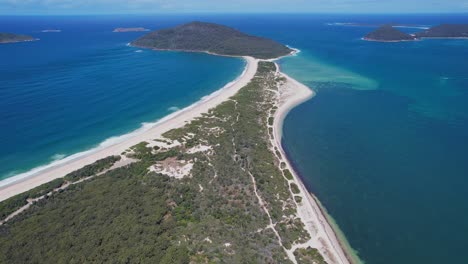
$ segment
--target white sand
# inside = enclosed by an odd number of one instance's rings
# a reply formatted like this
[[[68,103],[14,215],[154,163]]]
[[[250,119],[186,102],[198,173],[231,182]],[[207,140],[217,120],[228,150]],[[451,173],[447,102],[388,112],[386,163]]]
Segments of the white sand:
[[[291,78],[285,74],[281,73],[287,80],[285,84],[280,89],[280,101],[276,112],[274,118],[273,132],[274,136],[273,143],[280,151],[284,161],[294,177],[293,181],[298,185],[301,191],[299,195],[302,197],[302,202],[298,206],[298,216],[305,225],[305,227],[311,236],[311,239],[305,243],[300,245],[293,245],[291,252],[298,248],[306,248],[310,246],[313,248],[317,248],[324,257],[328,263],[346,264],[350,263],[336,234],[328,222],[326,217],[316,201],[308,191],[286,157],[287,157],[283,149],[281,144],[283,121],[286,116],[292,108],[306,101],[315,95],[314,92],[304,85]]]
[[[57,178],[62,177],[71,172],[93,163],[98,160],[113,155],[119,155],[128,148],[137,144],[143,141],[149,142],[153,139],[160,138],[162,134],[170,130],[181,127],[191,120],[197,117],[226,100],[237,93],[240,89],[249,83],[256,73],[258,64],[258,60],[251,57],[244,57],[247,63],[244,72],[236,80],[210,95],[205,97],[200,101],[188,107],[174,113],[162,119],[150,127],[145,128],[130,134],[130,136],[122,137],[122,140],[110,145],[101,147],[87,152],[83,155],[77,155],[63,162],[59,162],[52,166],[47,166],[31,175],[19,175],[0,182],[0,201],[29,190]]]
[[[0,183],[0,201],[21,193],[60,177],[110,155],[119,155],[130,147],[144,141],[153,143],[153,139],[160,138],[163,133],[175,128],[181,127],[190,121],[232,97],[253,78],[257,70],[258,60],[251,57],[244,57],[247,63],[244,73],[233,82],[228,84],[223,88],[198,102],[186,108],[169,115],[151,126],[139,130],[122,137],[111,144],[102,146],[90,151],[72,156],[64,160],[42,168],[30,175],[25,174],[16,176]],[[300,187],[302,200],[298,207],[298,215],[305,225],[308,232],[312,235],[312,239],[301,245],[294,245],[293,249],[311,246],[318,249],[329,263],[350,263],[335,233],[315,199],[307,190],[287,159],[283,159],[294,176],[294,182]],[[307,87],[286,75],[282,74],[287,80],[285,89],[281,90],[279,107],[275,115],[273,143],[277,146],[283,157],[286,157],[281,143],[283,120],[291,109],[312,97],[314,93]]]

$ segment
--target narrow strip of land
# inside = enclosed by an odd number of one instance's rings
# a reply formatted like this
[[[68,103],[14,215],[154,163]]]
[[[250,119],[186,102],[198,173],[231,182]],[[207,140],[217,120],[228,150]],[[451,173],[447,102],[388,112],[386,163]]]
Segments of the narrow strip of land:
[[[256,175],[249,170],[248,166],[242,165],[242,170],[248,173],[253,186],[253,190],[259,205],[268,217],[268,225],[264,229],[271,229],[278,240],[278,244],[285,252],[289,260],[293,263],[299,263],[295,256],[295,252],[299,249],[316,248],[328,263],[346,264],[350,262],[336,234],[327,220],[326,216],[316,201],[307,190],[299,177],[294,171],[284,152],[281,143],[283,120],[291,109],[312,97],[314,93],[307,87],[279,71],[278,65],[277,71],[273,72],[277,85],[270,87],[265,84],[264,90],[273,94],[274,100],[265,103],[271,103],[275,111],[269,111],[267,127],[270,131],[269,138],[274,153],[280,161],[279,168],[289,187],[288,192],[294,199],[293,205],[297,209],[297,213],[290,215],[285,215],[280,219],[269,212],[272,206],[271,196],[262,196],[262,191],[258,191]],[[248,85],[257,73],[258,66],[260,60],[249,57],[243,57],[246,61],[246,67],[242,75],[233,82],[199,102],[163,119],[147,130],[135,133],[119,143],[103,148],[97,149],[87,154],[49,168],[0,188],[0,201],[21,193],[66,175],[98,160],[114,155],[119,155],[141,142],[150,141],[161,137],[164,133],[183,126],[222,103],[229,100],[233,100],[237,109],[237,101],[230,98],[235,95],[244,87]],[[288,244],[287,238],[283,244],[284,233],[280,234],[279,229],[282,222],[289,219],[300,219],[309,237],[305,240],[298,239]],[[30,207],[34,200],[30,200],[24,207],[20,208],[5,220],[9,220]],[[232,141],[234,150],[242,148],[236,144],[233,137]],[[239,121],[239,113],[235,116],[235,122]],[[291,173],[292,177],[286,176],[286,170]],[[69,186],[65,185],[56,190],[58,191]],[[51,194],[47,194],[38,198],[42,199]],[[199,184],[201,193],[204,188]],[[270,118],[274,120],[271,124]],[[236,135],[235,131],[231,134]]]

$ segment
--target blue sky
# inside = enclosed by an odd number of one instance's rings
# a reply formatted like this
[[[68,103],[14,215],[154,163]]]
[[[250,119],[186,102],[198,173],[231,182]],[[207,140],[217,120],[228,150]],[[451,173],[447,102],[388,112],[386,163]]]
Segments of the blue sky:
[[[27,14],[110,14],[143,13],[174,13],[197,12],[234,13],[254,12],[255,13],[269,12],[332,13],[437,13],[441,12],[452,13],[468,12],[468,0],[0,0],[0,14],[4,15]]]

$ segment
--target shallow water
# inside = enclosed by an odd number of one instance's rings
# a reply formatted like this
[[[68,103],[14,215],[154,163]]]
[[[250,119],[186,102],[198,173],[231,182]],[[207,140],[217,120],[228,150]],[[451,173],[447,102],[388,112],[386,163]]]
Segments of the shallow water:
[[[468,158],[465,154],[468,144],[468,40],[426,40],[417,42],[391,43],[364,42],[358,39],[373,28],[368,27],[328,26],[317,21],[310,21],[310,31],[303,31],[303,37],[295,46],[303,51],[298,57],[282,60],[281,65],[284,71],[313,88],[318,93],[313,99],[294,109],[285,120],[283,144],[311,191],[315,193],[333,217],[361,258],[367,263],[465,263],[468,259],[462,251],[468,243],[468,178]],[[375,17],[374,21],[384,23],[391,21],[428,25],[448,21],[468,21],[464,18],[423,16],[418,18]],[[341,17],[333,21],[359,20],[360,18]],[[419,29],[409,28],[410,32]]]

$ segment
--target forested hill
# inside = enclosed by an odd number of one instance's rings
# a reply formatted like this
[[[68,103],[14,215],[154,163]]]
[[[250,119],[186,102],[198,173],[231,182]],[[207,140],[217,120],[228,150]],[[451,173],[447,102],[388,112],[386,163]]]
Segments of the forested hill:
[[[261,59],[267,59],[274,58],[290,54],[292,50],[285,46],[275,41],[265,38],[247,35],[235,29],[221,25],[211,23],[199,22],[193,22],[172,28],[154,31],[132,42],[133,46],[166,50],[176,50],[206,52],[216,53],[220,55],[243,56],[250,56]]]
[[[393,26],[389,25],[385,25],[380,27],[376,30],[372,32],[365,36],[364,40],[379,41],[385,42],[402,41],[409,41],[417,39],[413,36],[400,31],[394,28]]]
[[[37,40],[33,38],[33,37],[25,35],[21,35],[9,33],[0,33],[0,43],[10,43],[28,41],[30,41]]]

